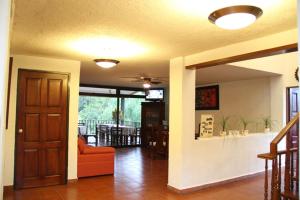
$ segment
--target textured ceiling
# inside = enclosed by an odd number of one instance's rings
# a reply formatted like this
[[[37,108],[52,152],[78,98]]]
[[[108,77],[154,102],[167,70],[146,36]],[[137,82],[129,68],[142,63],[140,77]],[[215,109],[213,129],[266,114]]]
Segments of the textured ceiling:
[[[296,19],[296,0],[229,0],[225,1],[215,0],[203,1],[193,0],[81,0],[15,0],[15,15],[14,19],[11,45],[13,54],[35,55],[78,60],[82,61],[81,76],[81,83],[95,83],[109,85],[121,85],[136,86],[118,78],[122,76],[130,76],[144,73],[155,76],[168,76],[169,59],[173,57],[192,54],[200,51],[238,42],[294,28],[297,26]],[[214,10],[225,6],[250,3],[263,8],[264,14],[256,23],[245,29],[234,31],[223,30],[210,23],[207,19],[208,15]],[[99,69],[92,60],[96,58],[105,58],[115,58],[121,61],[117,68],[109,70]]]

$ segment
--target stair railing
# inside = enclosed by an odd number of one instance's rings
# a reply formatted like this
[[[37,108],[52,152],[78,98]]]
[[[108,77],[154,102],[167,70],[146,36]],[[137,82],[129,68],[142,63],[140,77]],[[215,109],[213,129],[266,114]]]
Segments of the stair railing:
[[[299,172],[298,168],[299,166],[299,162],[298,158],[299,152],[297,147],[292,148],[291,140],[290,135],[290,131],[294,126],[298,127],[299,117],[299,112],[279,133],[272,141],[270,145],[270,153],[259,154],[257,158],[265,159],[265,173],[264,196],[264,200],[268,200],[269,190],[269,170],[268,161],[272,161],[271,180],[271,189],[270,194],[271,200],[280,200],[282,196],[285,199],[300,199],[295,195],[299,195]],[[285,157],[284,176],[284,191],[282,194],[282,158]],[[278,150],[278,146],[281,141],[286,137],[286,150],[280,151]],[[299,133],[296,134],[299,136]]]

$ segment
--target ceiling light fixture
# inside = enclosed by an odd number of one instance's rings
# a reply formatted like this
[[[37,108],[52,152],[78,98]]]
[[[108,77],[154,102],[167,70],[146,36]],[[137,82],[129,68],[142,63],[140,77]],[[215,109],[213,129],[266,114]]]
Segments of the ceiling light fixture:
[[[97,63],[95,64],[103,68],[111,68],[117,65],[120,61],[112,59],[95,59],[94,61]]]
[[[259,8],[254,6],[244,5],[237,5],[239,6],[235,6],[227,7],[217,10],[210,14],[208,18],[210,22],[211,22],[224,29],[227,29],[232,30],[244,28],[255,22],[263,13],[262,9]]]

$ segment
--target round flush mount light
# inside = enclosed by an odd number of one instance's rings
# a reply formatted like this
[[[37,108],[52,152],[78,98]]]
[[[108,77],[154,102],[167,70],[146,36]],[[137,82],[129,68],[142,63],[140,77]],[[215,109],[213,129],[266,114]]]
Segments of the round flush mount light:
[[[94,60],[96,63],[96,65],[100,66],[98,67],[107,68],[111,68],[117,65],[120,61],[112,59],[96,59]]]
[[[210,22],[211,22],[224,29],[234,30],[244,28],[255,22],[263,13],[262,9],[259,8],[254,6],[244,5],[237,5],[239,6],[235,6],[227,7],[217,10],[210,14],[208,18]]]

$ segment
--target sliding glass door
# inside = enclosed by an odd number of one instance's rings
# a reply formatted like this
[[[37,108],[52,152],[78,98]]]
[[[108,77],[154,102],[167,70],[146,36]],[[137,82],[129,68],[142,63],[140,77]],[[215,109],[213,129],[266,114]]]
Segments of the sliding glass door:
[[[101,139],[98,137],[93,137],[92,135],[96,135],[96,126],[100,124],[106,125],[107,124],[116,124],[117,122],[116,114],[117,112],[118,98],[114,97],[89,96],[80,95],[79,100],[79,132],[83,135],[91,135],[86,137],[88,141],[86,142],[93,144],[100,144],[100,141],[95,141]]]
[[[85,137],[88,143],[97,146],[135,146],[140,145],[141,109],[141,102],[145,102],[145,92],[137,89],[135,90],[128,89],[106,88],[80,87],[79,108],[79,120],[78,129],[79,133]]]

